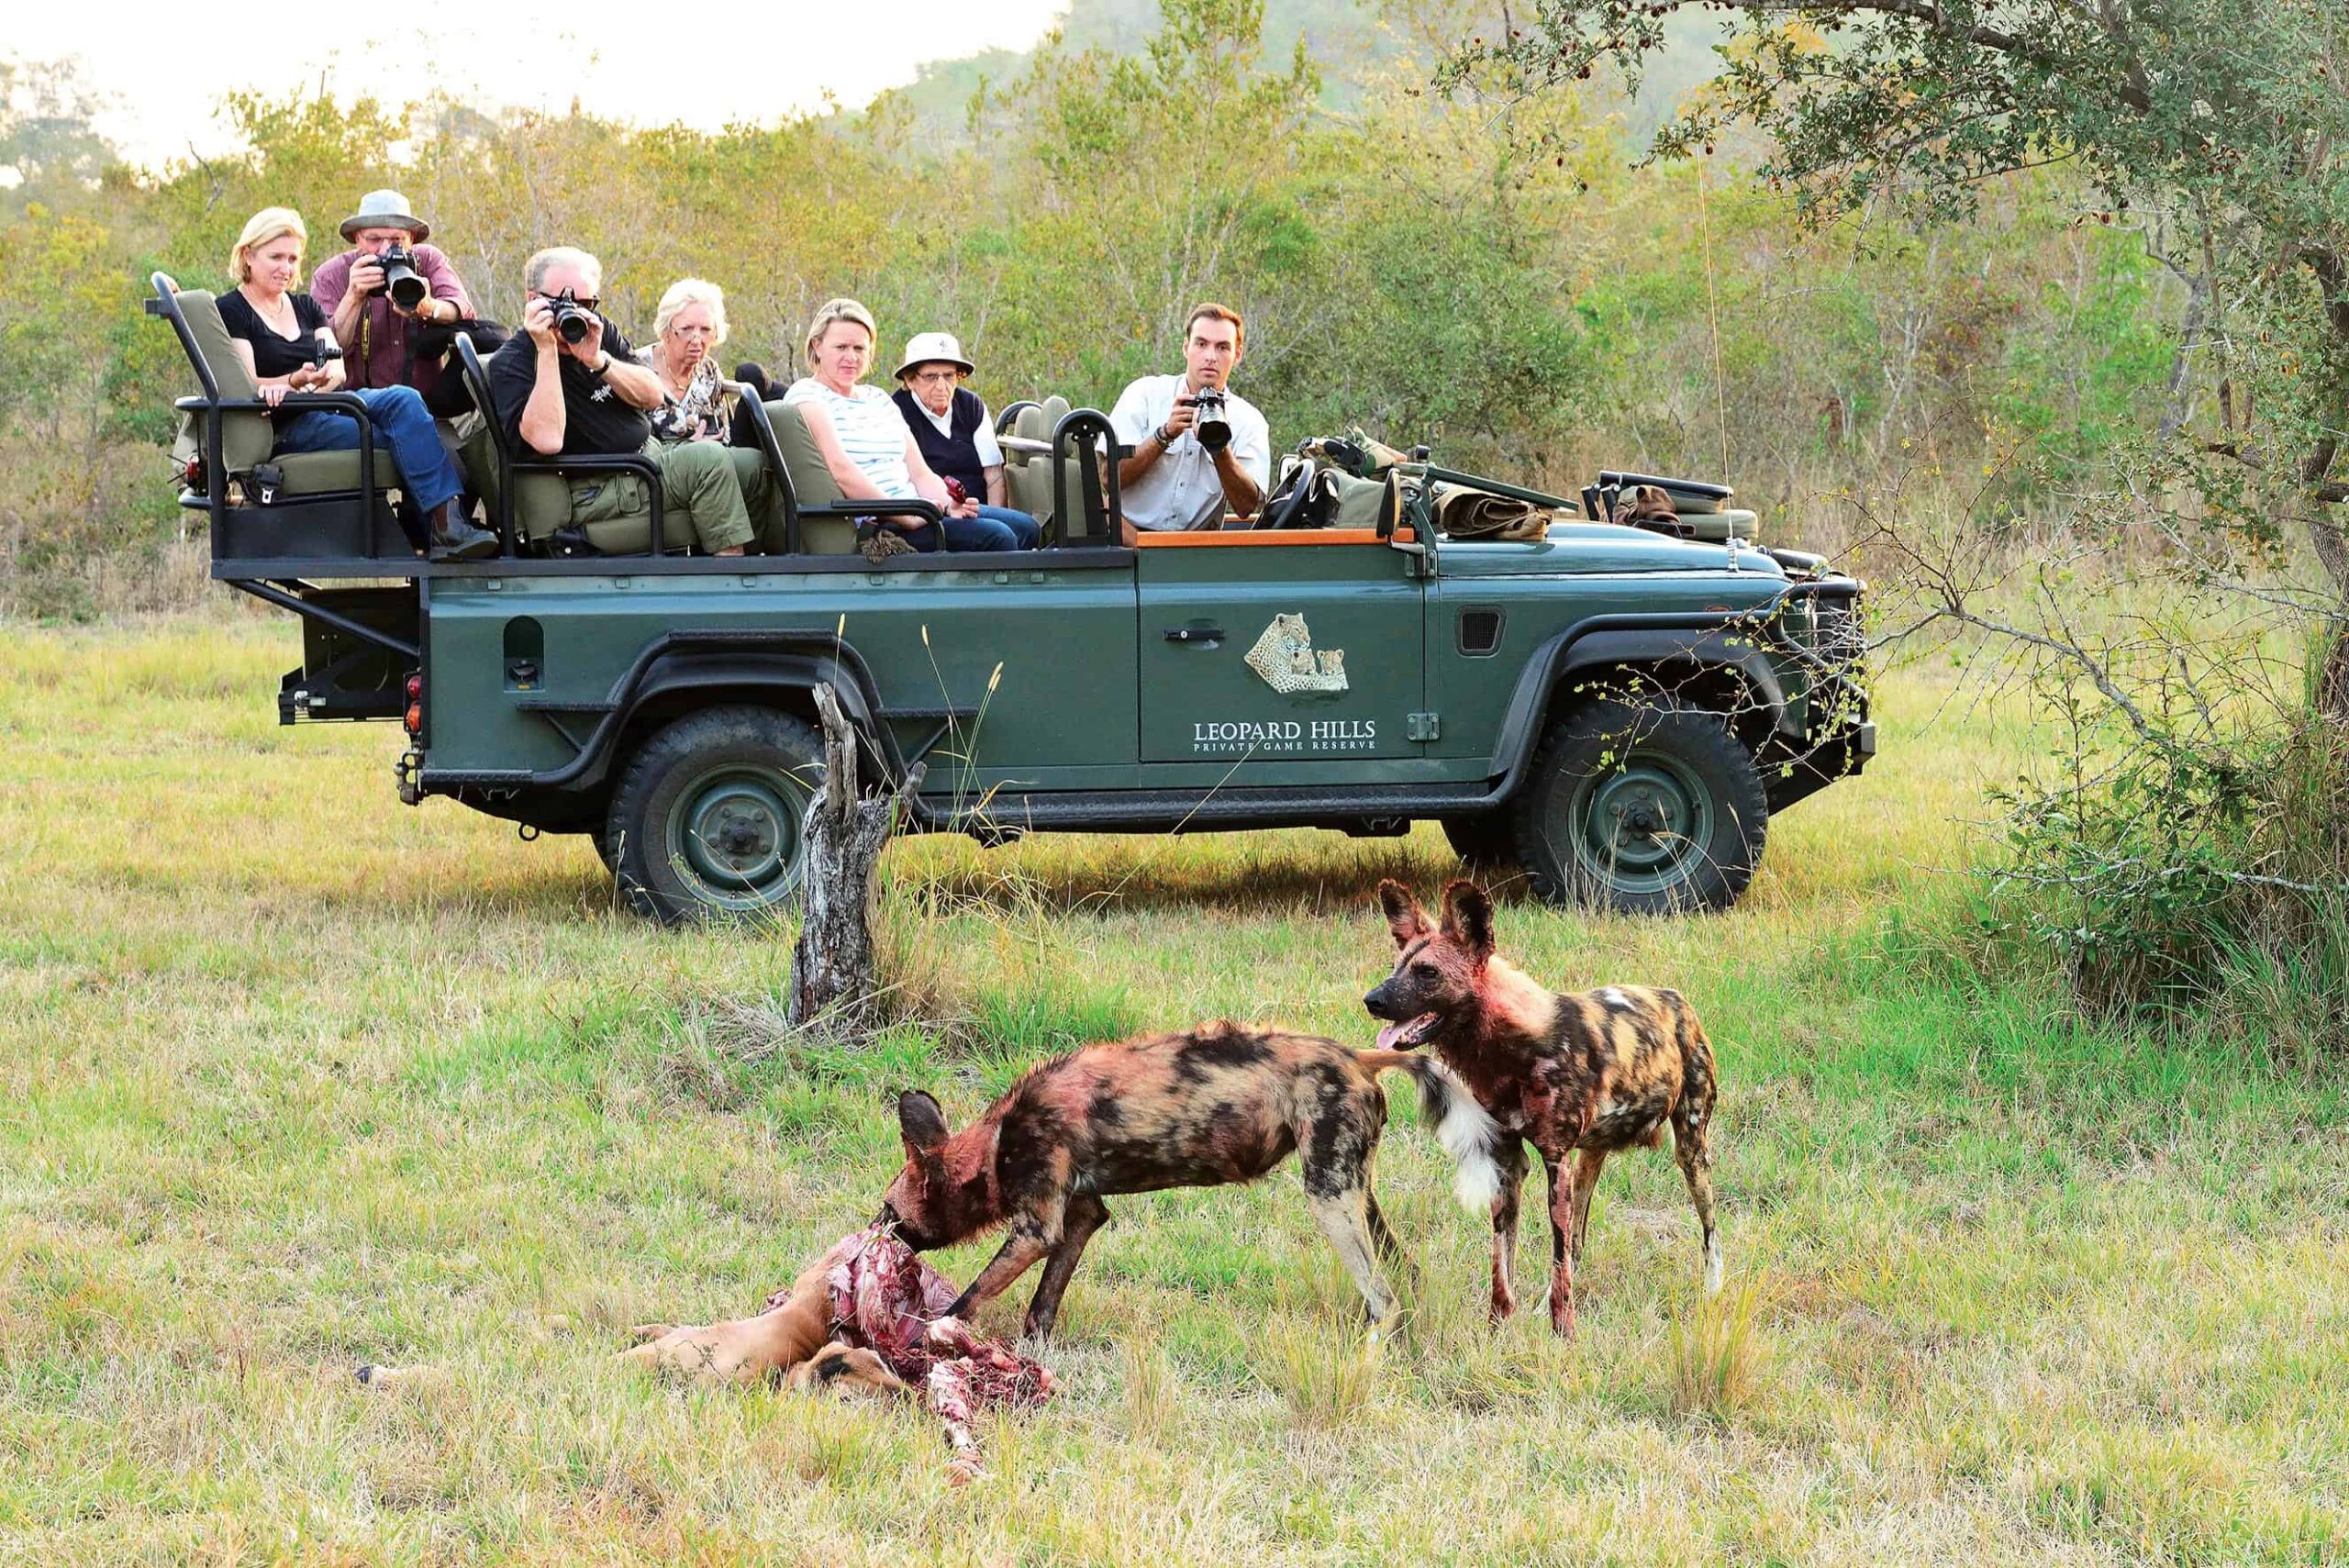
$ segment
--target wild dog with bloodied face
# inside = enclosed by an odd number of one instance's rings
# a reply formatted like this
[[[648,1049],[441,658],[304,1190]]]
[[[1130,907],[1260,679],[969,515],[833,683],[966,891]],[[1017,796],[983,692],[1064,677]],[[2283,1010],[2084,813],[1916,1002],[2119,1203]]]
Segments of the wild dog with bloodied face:
[[[1369,1013],[1390,1023],[1378,1034],[1380,1047],[1431,1048],[1442,1069],[1419,1075],[1428,1117],[1460,1165],[1459,1195],[1473,1210],[1489,1206],[1494,1229],[1490,1312],[1496,1324],[1515,1311],[1510,1278],[1527,1143],[1542,1155],[1548,1175],[1554,1257],[1550,1314],[1557,1333],[1573,1333],[1572,1270],[1583,1249],[1591,1194],[1609,1154],[1634,1147],[1660,1148],[1667,1123],[1702,1233],[1706,1289],[1719,1290],[1722,1268],[1710,1184],[1708,1132],[1718,1079],[1710,1044],[1691,1006],[1675,991],[1619,985],[1567,995],[1552,993],[1496,956],[1490,900],[1473,882],[1455,881],[1445,890],[1440,920],[1431,923],[1408,888],[1386,880],[1378,891],[1398,953],[1394,973],[1364,999]]]
[[[918,1090],[899,1096],[899,1117],[907,1162],[885,1194],[882,1216],[916,1251],[945,1247],[1000,1226],[1008,1231],[1000,1250],[949,1310],[965,1320],[1041,1259],[1046,1266],[1024,1323],[1029,1337],[1048,1338],[1065,1288],[1091,1237],[1109,1218],[1104,1196],[1255,1181],[1297,1151],[1312,1211],[1361,1293],[1374,1324],[1387,1324],[1397,1306],[1372,1257],[1400,1265],[1399,1252],[1371,1190],[1372,1164],[1387,1108],[1376,1077],[1384,1068],[1412,1068],[1416,1059],[1398,1051],[1357,1052],[1329,1040],[1219,1022],[1186,1031],[1094,1045],[1035,1067],[966,1129],[950,1134],[938,1100]]]

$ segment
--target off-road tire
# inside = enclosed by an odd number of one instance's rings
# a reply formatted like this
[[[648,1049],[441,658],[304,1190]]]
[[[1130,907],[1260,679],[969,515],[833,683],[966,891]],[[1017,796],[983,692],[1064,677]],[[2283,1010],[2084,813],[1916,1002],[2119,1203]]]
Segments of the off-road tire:
[[[615,872],[618,890],[638,911],[665,924],[705,918],[748,918],[788,906],[795,899],[805,863],[804,828],[807,807],[823,777],[823,746],[811,726],[794,717],[761,706],[728,706],[703,709],[674,720],[643,739],[626,762],[614,792],[601,843],[618,846]]]
[[[1464,865],[1475,872],[1506,871],[1518,865],[1515,828],[1511,815],[1506,809],[1442,817],[1439,821],[1447,841]]]
[[[1765,788],[1753,757],[1720,714],[1662,696],[1640,700],[1601,695],[1582,701],[1553,723],[1537,754],[1513,814],[1517,855],[1535,893],[1546,899],[1628,913],[1669,914],[1728,908],[1745,889],[1764,852],[1768,817]]]

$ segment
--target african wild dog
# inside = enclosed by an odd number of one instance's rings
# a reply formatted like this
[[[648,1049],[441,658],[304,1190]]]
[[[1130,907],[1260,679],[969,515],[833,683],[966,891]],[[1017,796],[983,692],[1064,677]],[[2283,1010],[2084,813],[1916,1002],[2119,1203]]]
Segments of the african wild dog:
[[[1430,1047],[1446,1070],[1419,1076],[1430,1119],[1460,1165],[1458,1195],[1472,1211],[1488,1206],[1494,1225],[1490,1314],[1496,1324],[1516,1309],[1510,1279],[1527,1142],[1547,1166],[1553,1244],[1552,1324],[1561,1335],[1574,1332],[1572,1270],[1583,1249],[1591,1194],[1609,1154],[1635,1146],[1660,1147],[1667,1122],[1701,1229],[1707,1292],[1719,1291],[1722,1269],[1710,1184],[1707,1130],[1716,1100],[1716,1067],[1706,1033],[1685,998],[1672,990],[1610,986],[1582,994],[1553,994],[1495,955],[1491,904],[1475,884],[1456,880],[1445,890],[1440,923],[1431,923],[1408,887],[1388,880],[1378,890],[1399,953],[1394,973],[1364,999],[1373,1017],[1393,1021],[1378,1034],[1380,1047]]]
[[[1378,1072],[1415,1065],[1403,1052],[1352,1051],[1326,1039],[1215,1022],[1186,1031],[1090,1046],[1035,1067],[963,1131],[950,1134],[938,1101],[919,1090],[901,1094],[898,1109],[907,1162],[887,1191],[881,1214],[917,1251],[948,1246],[1000,1225],[1009,1232],[1000,1250],[950,1310],[963,1318],[1003,1291],[1040,1258],[1047,1261],[1024,1328],[1037,1340],[1050,1335],[1063,1292],[1092,1235],[1109,1218],[1103,1196],[1255,1181],[1297,1150],[1313,1213],[1362,1294],[1375,1324],[1387,1324],[1397,1306],[1371,1256],[1397,1264],[1400,1255],[1371,1189],[1372,1164],[1386,1113]]]

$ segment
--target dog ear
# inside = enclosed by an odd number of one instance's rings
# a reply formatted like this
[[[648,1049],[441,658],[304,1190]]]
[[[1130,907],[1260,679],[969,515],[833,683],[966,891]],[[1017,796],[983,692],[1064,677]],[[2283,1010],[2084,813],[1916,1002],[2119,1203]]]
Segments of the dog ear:
[[[1473,882],[1459,879],[1447,885],[1442,903],[1442,928],[1446,939],[1469,950],[1480,964],[1491,956],[1495,947],[1491,902],[1485,891]]]
[[[1397,949],[1405,947],[1433,929],[1410,889],[1392,879],[1385,879],[1378,885],[1378,896]]]
[[[907,1089],[899,1095],[898,1106],[901,1131],[909,1157],[919,1159],[935,1156],[948,1139],[948,1129],[939,1102],[927,1092]]]

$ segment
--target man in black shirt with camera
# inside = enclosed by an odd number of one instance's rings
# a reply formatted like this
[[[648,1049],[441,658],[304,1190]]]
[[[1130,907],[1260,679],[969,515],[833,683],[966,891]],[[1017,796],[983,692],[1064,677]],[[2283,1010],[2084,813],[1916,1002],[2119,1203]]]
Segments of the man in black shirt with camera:
[[[629,343],[598,310],[601,270],[594,255],[562,246],[539,252],[527,262],[524,333],[510,339],[485,365],[495,416],[524,448],[543,457],[642,452],[662,467],[663,511],[682,514],[691,522],[697,547],[707,555],[740,555],[755,531],[725,447],[717,442],[653,443],[647,411],[660,406],[667,395],[653,370],[635,361]],[[581,502],[584,486],[573,485],[574,508]]]

